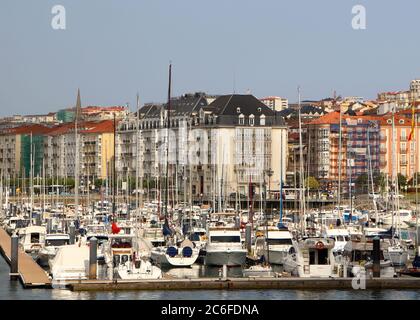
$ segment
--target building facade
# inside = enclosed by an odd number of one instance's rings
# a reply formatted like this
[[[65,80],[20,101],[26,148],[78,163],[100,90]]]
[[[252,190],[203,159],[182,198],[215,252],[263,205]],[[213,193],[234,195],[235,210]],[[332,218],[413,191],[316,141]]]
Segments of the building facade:
[[[228,95],[210,99],[203,93],[194,93],[171,99],[170,112],[167,104],[162,105],[154,104],[146,105],[139,110],[139,118],[134,117],[121,121],[118,128],[117,162],[122,175],[140,170],[139,175],[146,181],[157,181],[168,174],[172,188],[187,193],[196,200],[212,201],[212,197],[227,198],[233,193],[248,195],[250,184],[256,185],[256,190],[261,190],[264,183],[272,190],[279,190],[280,176],[285,177],[287,149],[287,130],[282,118],[252,95]],[[170,123],[168,132],[168,113]]]

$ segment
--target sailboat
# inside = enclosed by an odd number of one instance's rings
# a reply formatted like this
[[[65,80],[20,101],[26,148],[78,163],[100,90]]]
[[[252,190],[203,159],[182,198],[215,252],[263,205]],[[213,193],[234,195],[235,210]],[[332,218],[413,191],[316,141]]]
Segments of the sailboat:
[[[399,236],[400,233],[400,216],[398,190],[397,168],[396,165],[396,151],[395,122],[395,108],[393,109],[392,118],[392,166],[393,170],[392,175],[392,183],[394,187],[392,201],[392,228],[396,227]],[[405,266],[408,260],[408,253],[407,248],[403,246],[399,239],[393,237],[396,235],[394,233],[391,241],[391,245],[385,253],[384,251],[384,256],[390,260],[393,266]],[[395,222],[394,216],[396,216],[397,220]]]

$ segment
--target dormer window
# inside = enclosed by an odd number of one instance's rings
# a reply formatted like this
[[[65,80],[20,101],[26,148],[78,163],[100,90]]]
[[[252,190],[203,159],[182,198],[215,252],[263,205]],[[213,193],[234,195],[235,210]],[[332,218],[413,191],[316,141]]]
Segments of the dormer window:
[[[265,126],[265,116],[263,113],[260,117],[260,124],[261,126]]]
[[[239,125],[244,125],[244,116],[245,115],[241,114],[239,116]]]
[[[239,107],[238,106],[236,110],[238,114],[241,113],[241,108]]]
[[[249,124],[250,126],[254,126],[254,119],[255,117],[252,113],[249,117]]]
[[[261,107],[258,107],[257,111],[258,109],[258,112],[260,112],[262,111]]]

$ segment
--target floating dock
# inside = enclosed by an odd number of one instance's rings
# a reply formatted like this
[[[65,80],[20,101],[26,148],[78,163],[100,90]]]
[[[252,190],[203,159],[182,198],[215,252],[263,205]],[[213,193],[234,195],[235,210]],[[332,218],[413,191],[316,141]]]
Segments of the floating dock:
[[[225,280],[217,278],[185,279],[136,280],[120,280],[116,281],[108,280],[83,280],[66,284],[73,291],[101,291],[124,290],[246,290],[269,289],[311,289],[309,290],[324,289],[353,290],[354,278],[295,278],[289,277],[287,278],[229,278]],[[420,289],[420,279],[408,277],[404,278],[378,278],[366,279],[365,286],[359,289]]]
[[[46,288],[51,288],[51,281],[46,272],[28,255],[21,249],[19,247],[18,258],[18,276],[22,283],[25,288],[41,287]],[[8,264],[12,263],[11,262],[11,238],[3,228],[0,228],[0,252],[3,256]]]

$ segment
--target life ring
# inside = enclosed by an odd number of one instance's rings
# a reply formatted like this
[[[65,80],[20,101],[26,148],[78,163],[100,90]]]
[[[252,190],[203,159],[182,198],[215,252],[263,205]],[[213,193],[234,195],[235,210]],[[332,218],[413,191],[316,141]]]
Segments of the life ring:
[[[324,247],[324,243],[320,241],[318,241],[315,246],[317,249],[323,249]]]

